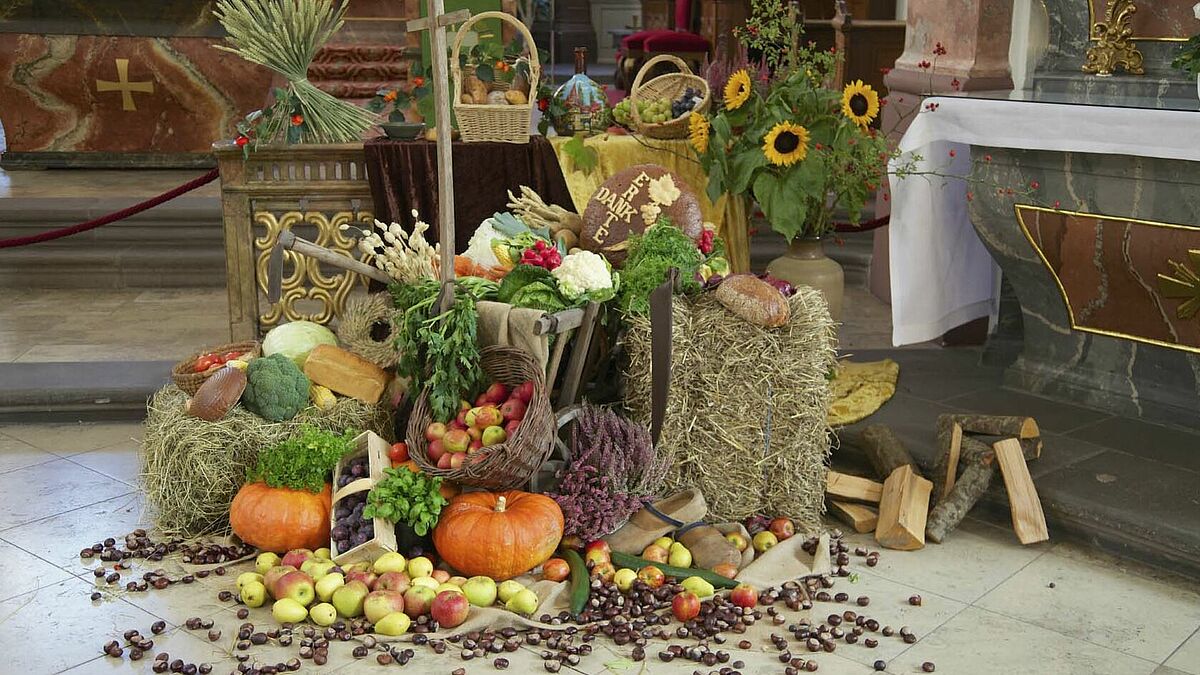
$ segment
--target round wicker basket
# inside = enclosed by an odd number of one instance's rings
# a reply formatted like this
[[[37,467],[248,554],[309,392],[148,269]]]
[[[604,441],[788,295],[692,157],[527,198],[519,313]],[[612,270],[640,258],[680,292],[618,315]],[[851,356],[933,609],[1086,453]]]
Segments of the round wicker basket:
[[[242,360],[247,360],[255,358],[261,354],[261,344],[256,341],[246,341],[237,343],[227,344],[198,351],[173,366],[171,373],[172,380],[174,384],[189,395],[194,395],[201,385],[214,373],[221,369],[223,365],[215,365],[203,372],[197,373],[192,370],[193,366],[198,358],[206,354],[216,353],[239,352],[243,354]]]
[[[490,11],[474,15],[460,26],[456,33],[451,55],[452,103],[461,139],[465,142],[479,142],[486,141],[516,143],[529,143],[532,116],[540,74],[540,65],[534,40],[527,27],[513,16],[504,12]],[[496,19],[512,24],[521,34],[529,51],[529,93],[526,104],[512,105],[462,103],[464,70],[460,63],[460,53],[463,40],[473,24],[488,19]],[[502,85],[489,85],[489,91],[503,91],[509,87]]]
[[[516,489],[525,485],[546,460],[552,450],[556,424],[546,388],[544,372],[528,354],[517,347],[488,346],[481,351],[481,365],[490,378],[512,388],[529,381],[534,382],[534,392],[522,421],[514,434],[503,443],[486,447],[469,456],[466,462],[458,469],[438,469],[428,456],[428,443],[424,431],[433,420],[426,389],[415,402],[408,424],[406,437],[411,459],[427,474],[443,477],[458,484],[491,490]]]
[[[637,104],[639,98],[665,98],[672,101],[678,98],[690,87],[702,92],[702,97],[692,112],[703,113],[707,111],[711,103],[710,89],[706,80],[694,74],[685,61],[673,55],[663,54],[649,59],[638,72],[629,92],[630,114],[636,132],[645,136],[658,139],[676,139],[688,137],[689,128],[689,114],[685,114],[678,118],[662,123],[645,123],[641,121],[638,111]],[[665,62],[673,63],[680,72],[664,74],[644,82],[643,80],[655,65]]]

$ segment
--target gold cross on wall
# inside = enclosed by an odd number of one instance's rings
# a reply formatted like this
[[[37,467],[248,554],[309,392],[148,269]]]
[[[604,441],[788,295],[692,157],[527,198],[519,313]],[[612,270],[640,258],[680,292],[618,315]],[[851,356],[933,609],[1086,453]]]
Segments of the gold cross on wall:
[[[150,81],[132,82],[128,81],[128,73],[129,59],[117,58],[115,62],[118,76],[118,82],[102,80],[96,80],[96,88],[98,92],[106,92],[119,91],[122,95],[122,107],[124,111],[136,111],[136,106],[132,94],[133,92],[154,93],[154,83]]]

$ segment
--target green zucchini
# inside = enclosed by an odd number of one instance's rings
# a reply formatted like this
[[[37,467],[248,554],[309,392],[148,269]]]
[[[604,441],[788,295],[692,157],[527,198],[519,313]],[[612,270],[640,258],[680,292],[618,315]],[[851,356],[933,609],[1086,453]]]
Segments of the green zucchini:
[[[621,553],[614,551],[610,554],[614,565],[618,568],[629,568],[637,570],[649,565],[653,565],[663,572],[665,576],[672,577],[680,581],[691,576],[700,577],[717,588],[732,589],[740,583],[733,579],[727,578],[709,570],[676,567],[647,560],[637,556]]]
[[[577,616],[581,613],[588,603],[590,591],[590,580],[588,571],[583,559],[576,551],[569,549],[562,549],[561,556],[567,561],[570,571],[570,610],[573,616]]]

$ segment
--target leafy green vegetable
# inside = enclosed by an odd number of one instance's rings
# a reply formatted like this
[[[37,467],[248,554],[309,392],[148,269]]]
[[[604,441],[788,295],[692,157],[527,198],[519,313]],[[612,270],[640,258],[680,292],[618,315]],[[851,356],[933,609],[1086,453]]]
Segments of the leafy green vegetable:
[[[501,302],[512,303],[513,296],[520,290],[528,285],[539,282],[551,285],[556,283],[554,278],[550,271],[545,268],[533,265],[519,264],[512,269],[501,281],[497,295],[497,300]]]
[[[424,536],[437,523],[441,510],[448,502],[440,493],[442,479],[417,472],[401,467],[384,469],[384,477],[375,484],[368,494],[366,506],[363,510],[363,518],[368,519],[378,517],[393,523],[402,523],[410,526],[418,536]]]
[[[297,435],[259,453],[256,465],[247,475],[249,482],[262,481],[272,487],[284,487],[298,490],[303,489],[316,493],[321,491],[338,460],[354,449],[354,439],[359,433],[355,431],[348,431],[340,435],[304,424]]]
[[[695,277],[703,259],[695,241],[662,217],[657,224],[646,229],[644,233],[630,238],[629,254],[622,272],[619,305],[624,312],[634,314],[643,314],[649,311],[649,294],[665,280],[669,269],[673,267],[678,269],[682,288],[686,292],[696,292],[701,288]]]
[[[519,289],[512,297],[510,301],[514,306],[540,310],[551,313],[565,309],[569,306],[562,296],[553,280],[549,282],[534,282]]]
[[[277,422],[291,419],[309,404],[309,390],[310,382],[293,361],[281,353],[250,360],[246,371],[247,383],[241,399],[247,409],[267,420]]]

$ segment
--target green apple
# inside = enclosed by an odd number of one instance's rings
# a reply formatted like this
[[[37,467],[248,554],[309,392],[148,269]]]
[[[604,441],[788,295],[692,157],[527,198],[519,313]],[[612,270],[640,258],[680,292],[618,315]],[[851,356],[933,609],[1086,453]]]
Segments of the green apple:
[[[518,581],[510,579],[499,584],[497,591],[497,595],[500,601],[506,603],[515,595],[521,591],[525,590],[525,586]]]
[[[511,597],[505,604],[506,609],[515,613],[527,616],[532,615],[538,609],[539,600],[538,596],[531,590],[524,588]]]
[[[408,560],[407,571],[410,577],[414,579],[422,577],[428,577],[432,575],[434,568],[432,561],[428,557],[421,556]]]
[[[316,581],[315,588],[317,598],[323,603],[328,603],[332,598],[334,592],[339,588],[345,584],[344,576],[340,573],[335,572],[327,574]]]
[[[447,582],[446,582],[439,585],[435,590],[436,593],[440,593],[444,591],[448,591],[460,594],[464,594],[463,590],[460,586]]]
[[[409,616],[401,612],[394,612],[385,616],[379,621],[375,623],[374,632],[382,635],[393,636],[403,635],[408,631],[411,624],[411,620]]]
[[[331,600],[339,615],[346,618],[354,618],[362,615],[364,602],[369,590],[365,583],[358,581],[351,581],[334,591]]]
[[[326,602],[322,602],[312,606],[308,611],[309,618],[319,626],[326,627],[332,625],[337,619],[337,612],[334,606]]]
[[[267,595],[266,587],[260,582],[254,581],[250,581],[243,586],[239,592],[241,601],[248,607],[254,608],[261,607],[265,602]]]
[[[631,588],[632,584],[637,578],[637,572],[629,568],[623,568],[616,571],[612,580],[622,592],[627,591]]]
[[[283,598],[275,602],[272,607],[272,615],[277,622],[284,623],[298,623],[304,621],[308,616],[308,610],[302,603],[290,598]]]
[[[253,582],[263,583],[264,579],[263,575],[256,572],[245,572],[238,576],[236,582],[236,587],[240,591],[246,583]]]
[[[303,564],[301,570],[309,575],[314,581],[321,579],[332,571],[338,565],[330,560],[326,560],[313,558]]]
[[[752,542],[752,546],[757,553],[763,553],[777,544],[778,540],[775,534],[767,530],[764,530],[754,535]]]
[[[497,598],[498,590],[497,585],[493,579],[485,576],[474,576],[467,580],[461,587],[471,604],[480,607],[487,607],[495,604]]]
[[[281,559],[279,555],[273,552],[268,552],[259,553],[256,559],[255,564],[255,570],[258,574],[263,575],[273,567],[280,565]]]
[[[326,560],[331,560],[332,556],[331,549],[327,547],[316,549],[313,553],[314,557]]]
[[[674,542],[670,537],[663,536],[655,540],[653,544],[669,550],[671,546]]]
[[[669,548],[668,564],[675,567],[683,568],[687,568],[691,567],[692,561],[692,553],[682,544],[675,541]]]
[[[407,561],[404,556],[399,553],[390,551],[385,553],[375,560],[372,569],[376,574],[382,574],[388,572],[404,572],[407,568]]]
[[[698,576],[692,576],[685,579],[681,584],[684,590],[690,591],[700,598],[706,598],[714,595],[715,589],[713,585],[704,579]]]
[[[490,426],[483,429],[481,439],[484,446],[489,446],[505,442],[507,435],[504,429],[499,426]]]
[[[423,586],[432,590],[436,589],[441,585],[436,580],[428,576],[416,578],[411,579],[411,586]]]

